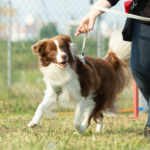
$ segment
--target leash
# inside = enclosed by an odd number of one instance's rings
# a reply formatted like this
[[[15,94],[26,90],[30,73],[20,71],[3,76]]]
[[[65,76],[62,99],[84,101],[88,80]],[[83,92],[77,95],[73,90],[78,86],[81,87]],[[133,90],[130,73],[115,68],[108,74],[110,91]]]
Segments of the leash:
[[[129,14],[122,12],[110,9],[97,6],[92,6],[90,9],[90,10],[93,9],[99,10],[105,12],[106,12],[117,15],[130,18],[142,21],[145,21],[150,22],[150,18],[138,16],[133,14]]]
[[[82,52],[82,54],[80,56],[81,61],[85,64],[85,56],[84,58],[85,50],[85,46],[88,32],[85,32],[83,36],[84,36],[83,39]]]
[[[87,36],[88,32],[85,32],[84,35],[82,48],[82,56],[84,56],[85,52],[85,47]]]

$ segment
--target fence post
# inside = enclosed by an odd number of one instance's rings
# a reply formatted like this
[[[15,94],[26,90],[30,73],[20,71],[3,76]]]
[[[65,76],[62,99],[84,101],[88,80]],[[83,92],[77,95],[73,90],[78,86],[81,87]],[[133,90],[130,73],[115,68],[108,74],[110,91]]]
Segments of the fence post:
[[[100,58],[101,58],[101,37],[100,24],[100,17],[99,15],[97,22],[98,20],[97,25],[97,57]]]
[[[7,35],[7,84],[10,85],[11,85],[11,1],[9,1],[8,4],[8,20]]]
[[[134,98],[133,96],[134,102],[134,117],[138,117],[138,88],[136,84],[135,80],[133,80],[133,94]]]

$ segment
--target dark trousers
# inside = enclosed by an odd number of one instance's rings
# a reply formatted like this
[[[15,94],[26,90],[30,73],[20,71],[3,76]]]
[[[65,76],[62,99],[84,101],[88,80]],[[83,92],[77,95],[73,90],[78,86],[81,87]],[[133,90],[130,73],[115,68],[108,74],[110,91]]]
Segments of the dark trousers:
[[[150,29],[150,25],[145,25],[138,22],[134,21],[133,28],[133,36],[131,52],[130,65],[130,70],[134,79],[135,79],[137,85],[143,95],[146,100],[149,107],[150,108]],[[150,110],[149,108],[147,125],[150,125]]]

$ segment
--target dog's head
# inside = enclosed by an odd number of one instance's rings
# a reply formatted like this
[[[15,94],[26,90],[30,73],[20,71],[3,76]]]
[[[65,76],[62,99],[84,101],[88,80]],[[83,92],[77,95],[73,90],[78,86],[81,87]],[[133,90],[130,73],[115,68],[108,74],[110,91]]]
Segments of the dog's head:
[[[57,64],[59,67],[63,68],[67,67],[68,63],[69,63],[73,62],[74,58],[72,51],[71,53],[71,48],[70,43],[71,45],[71,39],[69,35],[65,35],[61,34],[53,38],[49,39],[45,39],[38,42],[32,46],[33,54],[39,54],[40,66],[45,67],[53,63]]]

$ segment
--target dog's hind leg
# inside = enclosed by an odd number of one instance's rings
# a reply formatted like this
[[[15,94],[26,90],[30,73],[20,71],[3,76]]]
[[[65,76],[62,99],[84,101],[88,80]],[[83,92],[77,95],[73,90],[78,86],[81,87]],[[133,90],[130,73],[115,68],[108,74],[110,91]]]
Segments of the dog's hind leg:
[[[33,118],[28,125],[28,127],[34,127],[38,124],[39,124],[41,118],[42,118],[44,111],[51,107],[52,106],[56,103],[57,95],[55,91],[54,91],[52,87],[48,87],[45,93],[44,99],[43,100],[40,105],[39,105]]]
[[[101,132],[102,134],[103,130],[103,115],[100,115],[99,119],[97,120],[99,124],[97,124],[96,131],[97,132]]]

